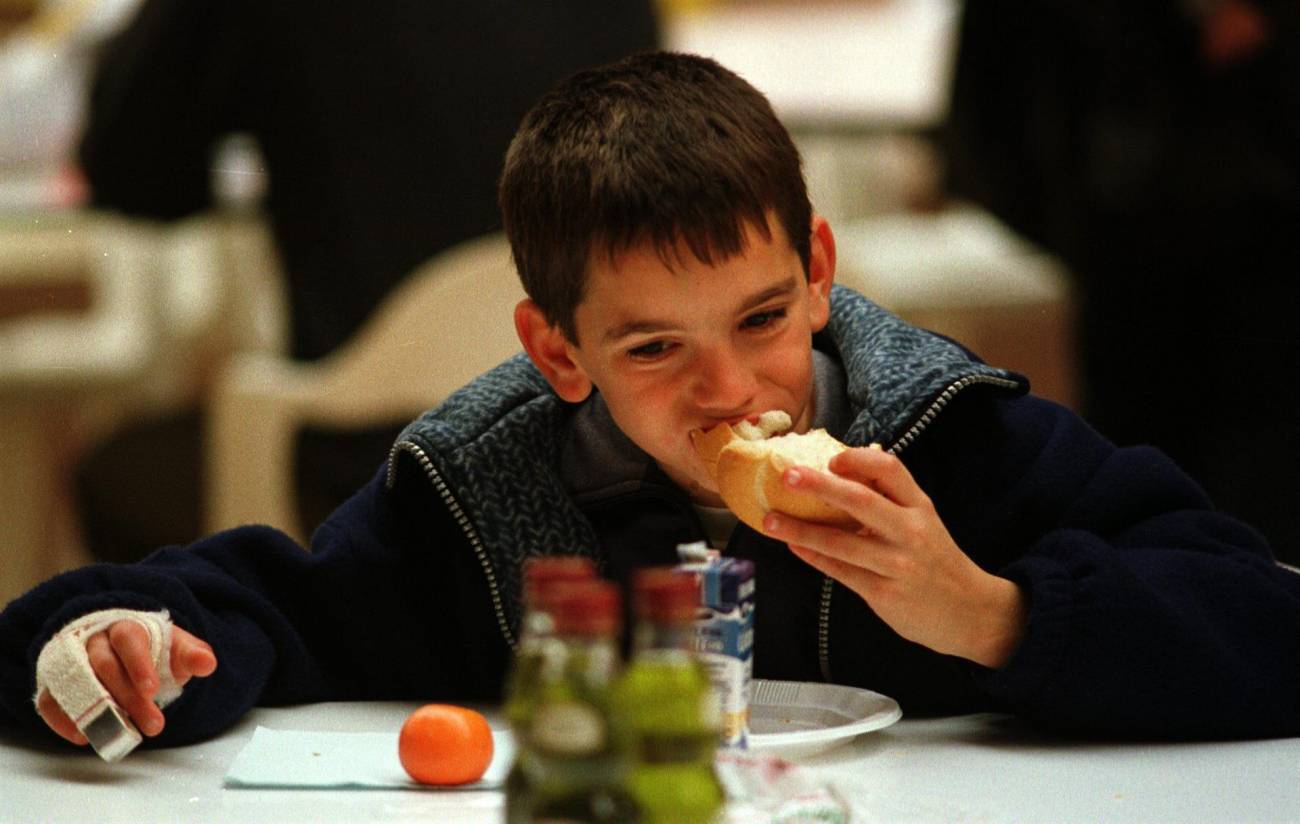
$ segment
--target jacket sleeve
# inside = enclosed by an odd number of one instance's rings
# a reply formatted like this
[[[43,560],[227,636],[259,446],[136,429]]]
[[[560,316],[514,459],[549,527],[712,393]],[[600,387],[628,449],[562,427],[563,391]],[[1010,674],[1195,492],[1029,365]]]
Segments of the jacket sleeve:
[[[488,633],[489,623],[469,624],[489,600],[478,596],[483,575],[451,526],[420,496],[385,490],[382,472],[317,530],[309,552],[270,527],[249,526],[215,534],[190,546],[163,549],[136,565],[93,565],[57,576],[11,603],[0,615],[0,726],[44,729],[31,704],[36,656],[51,635],[73,618],[101,608],[168,609],[175,624],[212,644],[219,664],[213,676],[191,681],[181,698],[166,709],[167,728],[153,743],[168,745],[200,740],[224,730],[255,705],[330,700],[402,698],[467,699],[489,697],[498,685],[504,644]],[[421,519],[405,517],[408,504],[425,508]]]
[[[1022,586],[1030,601],[1027,633],[1012,659],[1000,671],[978,670],[976,682],[1010,710],[1046,726],[1091,735],[1182,737],[1241,737],[1300,735],[1300,574],[1276,563],[1265,540],[1251,528],[1213,509],[1202,490],[1162,453],[1149,447],[1115,448],[1069,411],[1029,397],[1003,404],[973,457],[1000,481],[964,475],[967,489],[1001,489],[1001,499],[980,501],[984,522],[969,530],[973,541],[985,544],[985,565]]]

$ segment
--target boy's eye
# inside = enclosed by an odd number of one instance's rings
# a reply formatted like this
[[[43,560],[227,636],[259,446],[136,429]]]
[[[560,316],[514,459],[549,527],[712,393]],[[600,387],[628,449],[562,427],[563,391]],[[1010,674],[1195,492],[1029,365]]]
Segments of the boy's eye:
[[[668,344],[663,341],[655,341],[632,348],[628,351],[629,357],[640,359],[648,359],[661,355],[666,352],[668,348]]]
[[[760,328],[768,325],[774,321],[786,316],[786,310],[782,308],[760,312],[754,314],[746,317],[742,322],[742,328]]]

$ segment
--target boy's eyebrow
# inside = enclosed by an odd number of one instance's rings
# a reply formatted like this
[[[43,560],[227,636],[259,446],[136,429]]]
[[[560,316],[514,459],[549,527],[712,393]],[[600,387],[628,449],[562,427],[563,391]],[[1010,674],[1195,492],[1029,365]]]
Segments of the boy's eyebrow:
[[[740,308],[741,313],[748,311],[773,299],[785,296],[797,288],[799,278],[792,276],[779,284],[764,290],[758,293],[745,301]]]
[[[654,321],[631,321],[611,329],[607,330],[603,337],[604,341],[608,343],[614,342],[630,335],[655,333],[670,328],[670,324]]]
[[[605,342],[613,342],[630,335],[659,332],[672,327],[670,323],[651,320],[633,320],[608,330],[602,337]],[[742,314],[773,299],[787,295],[796,289],[799,281],[798,277],[792,276],[781,283],[763,290],[744,301],[737,312]]]

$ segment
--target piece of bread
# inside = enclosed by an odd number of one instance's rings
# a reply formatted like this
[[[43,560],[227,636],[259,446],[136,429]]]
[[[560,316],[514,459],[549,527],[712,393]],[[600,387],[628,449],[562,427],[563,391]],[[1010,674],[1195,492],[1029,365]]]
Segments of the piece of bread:
[[[762,521],[769,511],[784,513],[804,520],[847,528],[859,527],[858,522],[845,512],[811,495],[791,489],[782,482],[783,471],[793,466],[804,466],[825,471],[831,458],[848,447],[820,429],[801,434],[772,435],[774,419],[767,419],[767,413],[757,426],[743,423],[733,427],[725,423],[706,431],[692,432],[692,441],[716,484],[725,504],[745,523],[762,532]],[[789,417],[783,415],[785,423],[783,429],[789,429]]]

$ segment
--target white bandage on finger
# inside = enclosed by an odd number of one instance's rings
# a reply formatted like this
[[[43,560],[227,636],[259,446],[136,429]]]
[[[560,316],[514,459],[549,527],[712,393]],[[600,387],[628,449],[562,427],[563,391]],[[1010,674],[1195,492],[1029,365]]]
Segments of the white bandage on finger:
[[[122,759],[141,742],[141,735],[95,674],[87,656],[86,643],[91,636],[122,620],[133,620],[148,630],[151,656],[161,683],[153,700],[161,708],[180,696],[181,689],[172,676],[170,661],[172,625],[166,610],[157,613],[120,609],[111,609],[91,613],[69,623],[48,641],[38,657],[36,671],[37,699],[43,690],[48,692],[104,760],[112,762]]]

